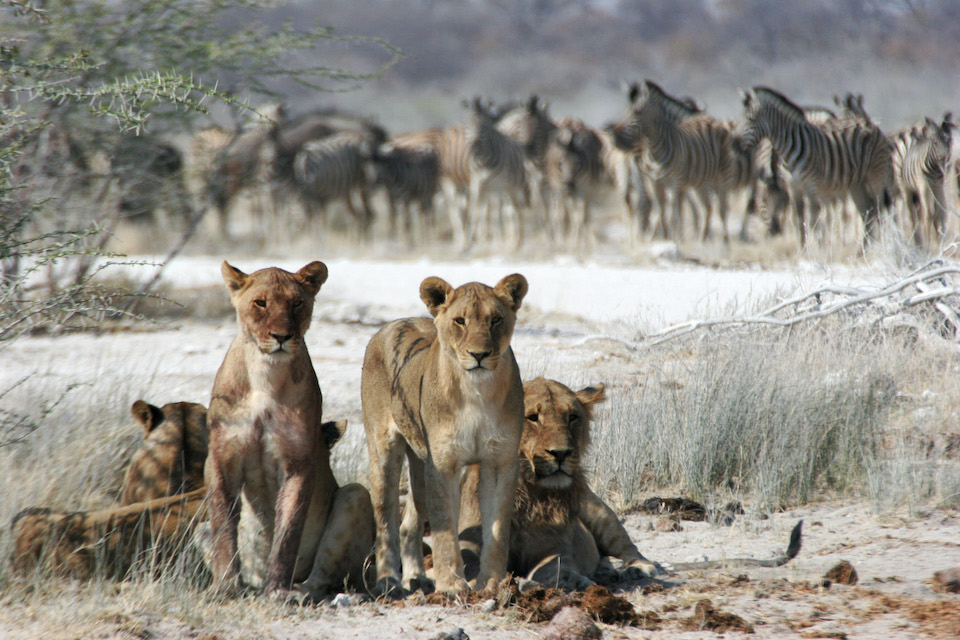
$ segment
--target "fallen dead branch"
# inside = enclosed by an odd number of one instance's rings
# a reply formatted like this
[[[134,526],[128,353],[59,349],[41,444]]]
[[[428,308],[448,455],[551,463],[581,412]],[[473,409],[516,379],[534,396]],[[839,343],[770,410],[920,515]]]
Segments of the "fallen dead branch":
[[[672,325],[641,337],[641,342],[652,346],[709,328],[751,325],[763,325],[787,327],[818,320],[844,312],[855,315],[857,322],[867,321],[877,323],[901,314],[910,308],[926,304],[937,313],[943,316],[945,326],[950,328],[950,336],[944,336],[956,342],[960,339],[960,316],[957,311],[960,301],[960,267],[943,265],[937,261],[913,274],[877,290],[829,284],[784,300],[754,315],[739,317],[725,317],[693,320]]]

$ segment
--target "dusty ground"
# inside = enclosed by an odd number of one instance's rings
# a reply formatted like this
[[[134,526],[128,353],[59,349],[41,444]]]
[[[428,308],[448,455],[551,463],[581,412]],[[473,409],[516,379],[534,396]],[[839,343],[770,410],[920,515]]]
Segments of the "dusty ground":
[[[879,518],[868,505],[850,501],[761,515],[750,511],[728,527],[682,520],[679,531],[659,531],[659,517],[635,514],[624,517],[632,537],[646,556],[660,562],[680,562],[702,558],[771,557],[784,549],[796,520],[805,520],[803,550],[792,563],[777,569],[735,569],[664,576],[645,584],[617,585],[614,592],[630,602],[639,616],[636,625],[601,624],[605,638],[700,638],[749,636],[760,638],[960,638],[960,595],[935,594],[928,581],[935,571],[960,565],[960,514],[922,508]],[[87,612],[59,610],[77,601],[77,587],[66,585],[62,599],[52,596],[18,598],[0,593],[0,638],[199,638],[204,640],[326,638],[430,638],[459,626],[473,639],[539,638],[544,624],[531,622],[531,607],[512,605],[485,612],[480,604],[429,605],[416,598],[396,604],[365,603],[336,608],[328,604],[313,608],[264,607],[255,601],[218,606],[205,602],[158,605],[137,586],[121,585],[79,598]],[[55,388],[80,381],[110,386],[113,400],[123,408],[141,396],[157,404],[178,400],[207,402],[215,371],[236,330],[230,316],[214,322],[180,321],[154,329],[113,333],[21,338],[2,352],[1,387],[31,373],[29,385]],[[552,307],[542,293],[521,315],[513,345],[525,377],[549,374],[573,385],[597,381],[608,382],[610,402],[648,362],[618,339],[597,336],[611,328]],[[319,302],[308,342],[325,396],[325,417],[350,419],[349,438],[333,452],[338,476],[363,479],[366,463],[358,393],[363,347],[384,319],[397,309],[362,306],[348,296],[338,301],[334,288],[330,305]],[[860,581],[854,585],[823,584],[823,575],[843,559],[854,565]],[[660,285],[668,299],[671,287]]]

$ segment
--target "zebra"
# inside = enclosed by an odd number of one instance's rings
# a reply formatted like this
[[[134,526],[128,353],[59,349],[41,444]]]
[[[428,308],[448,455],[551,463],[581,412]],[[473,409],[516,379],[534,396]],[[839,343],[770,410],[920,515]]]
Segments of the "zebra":
[[[577,118],[565,118],[558,122],[544,156],[544,169],[547,188],[548,210],[551,220],[551,226],[558,230],[559,237],[566,237],[574,243],[582,243],[589,235],[590,209],[604,183],[611,184],[613,176],[607,171],[606,152],[607,147],[601,134]]]
[[[357,224],[358,238],[364,239],[369,237],[374,217],[370,204],[370,194],[371,186],[367,164],[387,138],[386,132],[378,125],[366,122],[363,127],[355,131],[344,131],[304,144],[293,160],[293,175],[295,187],[304,204],[308,217],[312,217],[316,206],[320,208],[321,221],[325,215],[326,206],[333,201],[342,200]],[[362,210],[358,211],[353,202],[352,196],[355,192],[359,194]]]
[[[269,168],[275,157],[275,148],[271,140],[271,130],[286,118],[286,110],[281,104],[269,111],[265,110],[257,121],[236,131],[230,140],[219,152],[207,180],[206,189],[207,200],[217,214],[219,231],[223,237],[229,237],[229,212],[240,193],[246,189],[253,187],[257,203],[256,217],[262,217],[264,206],[263,201],[267,198],[271,209],[275,209],[275,194],[271,188],[271,176]]]
[[[796,188],[811,197],[812,212],[818,211],[822,198],[852,197],[859,211],[865,227],[860,246],[864,250],[878,237],[881,207],[889,209],[893,190],[892,144],[878,128],[857,123],[841,128],[811,124],[806,120],[803,110],[781,94],[769,88],[757,86],[744,94],[743,138],[746,145],[752,146],[764,137],[768,138],[790,172]],[[806,244],[806,236],[802,198],[795,197],[794,204],[802,245]]]
[[[550,142],[557,129],[556,125],[548,113],[548,105],[540,99],[538,95],[534,94],[524,103],[503,105],[499,110],[496,126],[497,130],[513,140],[521,146],[528,161],[527,167],[528,179],[531,189],[531,195],[536,196],[536,201],[531,209],[542,212],[543,227],[549,236],[552,228],[549,223],[549,213],[547,209],[548,185],[546,179],[545,159]]]
[[[924,227],[929,229],[931,241],[934,237],[942,241],[946,234],[947,204],[945,181],[949,175],[951,143],[956,136],[957,125],[952,122],[952,115],[947,113],[939,124],[929,118],[925,118],[925,124],[893,135],[895,174],[903,204],[908,210],[908,229],[916,246],[923,246]]]
[[[672,211],[675,219],[680,220],[680,191],[687,190],[704,205],[714,193],[717,197],[724,239],[729,240],[727,225],[727,194],[736,181],[733,169],[730,131],[713,118],[692,110],[691,106],[668,95],[654,82],[647,80],[641,85],[633,85],[630,92],[631,108],[628,116],[612,128],[615,142],[619,148],[642,153],[644,167],[666,191],[664,211]],[[701,237],[706,238],[709,233],[709,219],[702,229]],[[666,217],[661,213],[662,224]]]
[[[413,206],[418,205],[420,212],[420,234],[424,239],[433,225],[433,199],[438,191],[440,179],[440,159],[435,145],[430,139],[418,134],[394,137],[389,143],[374,150],[371,160],[375,182],[386,189],[388,202],[390,234],[395,235],[398,215],[403,215],[403,227],[409,243],[413,243]]]
[[[489,102],[485,103],[477,96],[472,102],[464,104],[471,109],[470,122],[467,127],[468,145],[467,166],[469,179],[468,210],[471,220],[466,236],[466,246],[470,245],[474,236],[488,236],[490,229],[490,220],[493,214],[506,221],[502,228],[511,227],[512,243],[519,247],[524,239],[519,209],[528,207],[530,200],[530,191],[528,177],[529,168],[522,148],[513,140],[499,131],[496,125],[501,114],[494,110]]]

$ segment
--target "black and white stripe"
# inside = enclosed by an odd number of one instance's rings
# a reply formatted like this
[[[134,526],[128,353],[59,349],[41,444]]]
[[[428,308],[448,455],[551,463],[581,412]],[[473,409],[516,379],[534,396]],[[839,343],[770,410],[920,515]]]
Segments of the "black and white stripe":
[[[367,170],[367,162],[386,139],[386,135],[382,128],[373,124],[367,124],[359,130],[340,132],[305,144],[294,157],[293,166],[294,183],[310,217],[319,210],[321,217],[325,215],[325,209],[332,201],[343,201],[356,223],[360,237],[368,236],[374,217],[369,200],[372,186]],[[354,192],[360,196],[362,210],[358,211],[353,202]]]
[[[878,237],[881,208],[889,207],[894,187],[892,157],[893,146],[878,128],[855,122],[843,127],[819,126],[808,121],[803,111],[780,93],[766,87],[755,87],[744,95],[744,140],[749,146],[767,137],[789,171],[797,188],[810,198],[815,211],[822,201],[850,196],[858,208],[865,228],[861,246],[865,246]],[[801,233],[801,243],[806,241],[802,198],[795,198],[794,204]]]

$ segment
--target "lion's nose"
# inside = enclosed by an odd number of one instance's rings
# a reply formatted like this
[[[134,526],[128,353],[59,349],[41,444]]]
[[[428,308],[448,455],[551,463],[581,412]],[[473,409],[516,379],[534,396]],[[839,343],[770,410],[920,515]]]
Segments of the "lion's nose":
[[[292,338],[293,334],[282,334],[270,333],[271,337],[275,339],[277,343],[281,345],[287,341]]]
[[[572,453],[572,449],[564,449],[560,450],[547,450],[556,460],[557,464],[562,464],[568,456],[569,457]]]
[[[485,352],[469,352],[471,356],[475,358],[476,361],[479,365],[491,353],[488,351]]]

